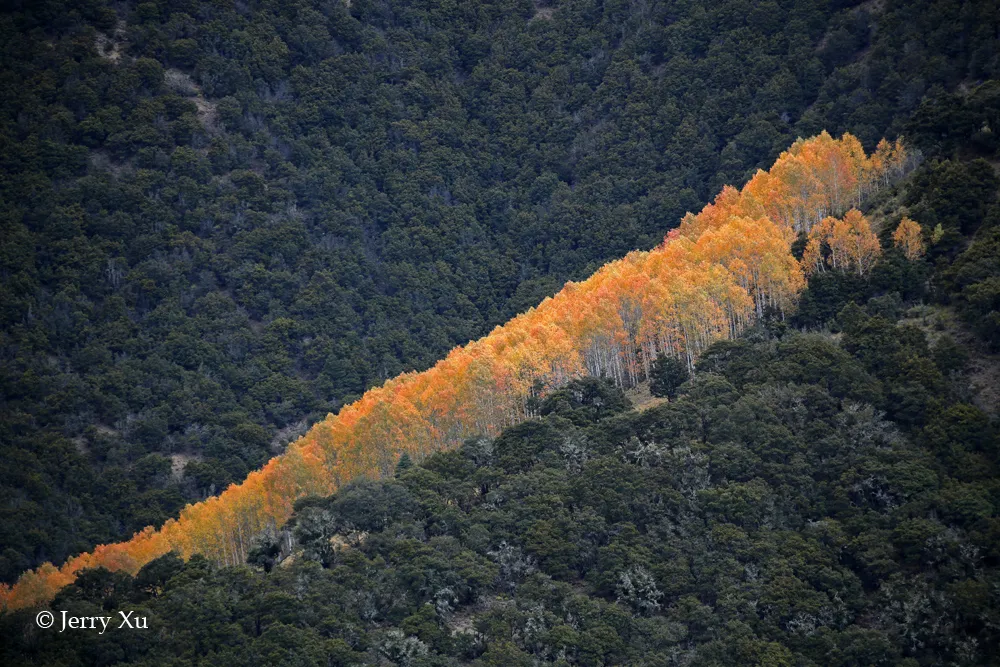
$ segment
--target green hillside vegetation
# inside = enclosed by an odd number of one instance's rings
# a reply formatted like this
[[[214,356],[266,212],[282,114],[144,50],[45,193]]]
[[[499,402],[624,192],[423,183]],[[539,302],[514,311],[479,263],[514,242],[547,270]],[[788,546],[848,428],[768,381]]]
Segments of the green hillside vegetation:
[[[291,525],[255,550],[249,567],[219,569],[198,556],[184,563],[171,555],[147,565],[136,578],[99,570],[82,575],[52,605],[83,616],[129,608],[148,615],[154,632],[60,635],[13,632],[31,616],[21,611],[3,618],[7,664],[117,664],[355,664],[446,665],[470,662],[483,665],[577,664],[810,665],[984,664],[998,649],[996,588],[1000,581],[996,431],[985,414],[948,391],[954,356],[943,346],[929,347],[922,332],[852,304],[840,311],[841,344],[824,335],[762,328],[735,342],[718,344],[700,361],[697,375],[680,387],[676,400],[636,414],[618,390],[600,380],[577,381],[544,401],[542,418],[508,430],[495,440],[471,440],[459,451],[433,455],[418,467],[402,461],[396,480],[356,484],[330,498],[301,500]]]
[[[813,275],[795,320],[768,319],[737,340],[718,342],[700,358],[690,378],[662,360],[654,373],[654,393],[668,399],[636,412],[620,390],[600,379],[580,379],[544,398],[539,418],[421,461],[400,460],[394,480],[355,483],[330,498],[302,498],[289,525],[261,539],[245,567],[221,568],[196,555],[186,563],[170,554],[149,564],[134,578],[101,570],[85,571],[51,606],[85,616],[128,609],[149,617],[151,633],[53,634],[32,629],[33,609],[0,617],[4,664],[94,664],[509,665],[881,666],[986,665],[1000,652],[1000,482],[1000,440],[995,413],[970,386],[970,359],[996,364],[989,322],[997,322],[997,303],[988,296],[996,278],[997,180],[981,168],[997,158],[964,136],[952,148],[926,146],[929,158],[910,179],[875,205],[889,222],[909,213],[933,216],[928,257],[914,262],[889,249],[867,282],[832,271]],[[929,311],[955,314],[954,336],[914,325]],[[978,204],[964,195],[978,183],[988,184]]]
[[[850,130],[868,145],[899,132],[923,99],[939,100],[921,116],[925,133],[947,151],[962,127],[994,142],[977,115],[995,113],[995,96],[966,105],[954,90],[998,75],[997,16],[988,3],[882,2],[541,3],[524,2],[127,2],[28,2],[0,15],[0,237],[0,457],[0,582],[49,559],[54,562],[176,515],[180,507],[240,480],[316,419],[401,371],[421,368],[610,259],[657,243],[686,210],[695,210],[724,183],[739,184],[799,135]],[[988,239],[953,278],[958,308],[971,318],[992,307]],[[963,125],[939,124],[956,107],[964,108]]]

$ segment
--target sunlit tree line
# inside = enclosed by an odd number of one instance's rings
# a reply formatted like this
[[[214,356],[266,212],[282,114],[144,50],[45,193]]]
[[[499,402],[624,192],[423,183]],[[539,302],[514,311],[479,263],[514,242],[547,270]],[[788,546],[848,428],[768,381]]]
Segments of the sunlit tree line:
[[[244,563],[255,536],[287,521],[295,500],[307,494],[328,495],[350,480],[389,474],[404,451],[417,458],[477,434],[492,434],[532,416],[536,397],[582,375],[607,377],[624,388],[645,380],[658,355],[674,356],[691,367],[701,351],[717,339],[734,337],[768,311],[781,316],[792,309],[809,272],[823,270],[869,272],[881,249],[869,223],[855,207],[907,171],[912,160],[900,142],[883,142],[867,157],[858,140],[846,134],[839,141],[825,133],[808,140],[798,140],[768,172],[760,171],[739,191],[728,186],[697,215],[690,214],[652,251],[637,251],[606,265],[585,281],[567,284],[559,293],[476,341],[454,350],[427,372],[401,374],[316,425],[284,453],[220,495],[189,506],[160,529],[147,528],[127,542],[101,546],[57,568],[49,564],[22,576],[14,587],[0,590],[0,604],[12,609],[45,601],[83,569],[97,566],[134,573],[152,559],[174,549],[185,556],[200,552],[224,564]],[[922,253],[921,228],[906,219],[893,238],[910,258]],[[790,246],[800,232],[809,236],[802,264],[792,254]]]

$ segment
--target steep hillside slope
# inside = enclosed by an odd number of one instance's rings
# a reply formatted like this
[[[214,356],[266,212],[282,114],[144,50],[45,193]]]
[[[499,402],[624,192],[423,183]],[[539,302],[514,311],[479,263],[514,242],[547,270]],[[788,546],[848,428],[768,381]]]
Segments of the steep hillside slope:
[[[187,1],[34,0],[4,6],[0,19],[0,456],[10,464],[0,468],[0,581],[11,582],[25,569],[67,558],[177,516],[183,505],[215,494],[260,467],[312,424],[401,372],[427,369],[444,355],[633,249],[652,249],[687,210],[697,211],[725,183],[742,184],[800,136],[851,131],[870,152],[881,136],[897,136],[905,120],[927,95],[964,89],[999,72],[995,3],[947,0],[707,2],[312,0]]]
[[[0,615],[0,660],[12,665],[135,664],[290,664],[314,666],[487,667],[662,665],[733,667],[913,667],[990,665],[1000,649],[1000,489],[996,483],[1000,450],[996,424],[962,398],[964,370],[945,341],[929,345],[923,333],[885,308],[891,293],[847,305],[829,325],[841,334],[797,332],[776,319],[710,346],[697,362],[697,372],[670,401],[640,412],[630,411],[624,394],[610,382],[586,377],[548,395],[538,406],[539,417],[414,463],[401,459],[392,478],[351,483],[328,498],[306,498],[297,503],[289,526],[258,541],[246,566],[223,567],[197,555],[186,562],[171,553],[148,564],[136,576],[91,569],[59,594],[51,608],[81,615],[115,614],[124,609],[149,619],[150,633],[44,633],[33,628],[34,609]],[[891,248],[882,263],[917,264]]]
[[[255,537],[284,523],[296,499],[306,494],[327,495],[349,481],[391,473],[403,452],[417,457],[457,445],[470,436],[492,435],[535,414],[537,397],[581,375],[611,378],[617,385],[628,387],[647,377],[653,359],[661,355],[683,358],[688,366],[715,340],[733,338],[767,311],[782,315],[793,306],[804,283],[801,267],[790,250],[793,238],[832,229],[825,244],[831,269],[863,274],[880,246],[863,215],[854,206],[904,174],[911,161],[902,145],[883,142],[869,158],[852,135],[835,140],[825,133],[810,140],[799,140],[766,172],[758,172],[740,192],[728,187],[698,215],[689,215],[654,251],[633,253],[608,265],[581,283],[570,283],[554,297],[469,345],[456,349],[429,371],[401,375],[319,423],[282,455],[220,495],[187,508],[157,531],[151,526],[126,543],[102,546],[57,568],[48,565],[21,578],[12,590],[2,590],[4,605],[15,608],[46,600],[83,568],[99,566],[132,572],[171,549],[188,556],[199,552],[227,565],[243,563]]]

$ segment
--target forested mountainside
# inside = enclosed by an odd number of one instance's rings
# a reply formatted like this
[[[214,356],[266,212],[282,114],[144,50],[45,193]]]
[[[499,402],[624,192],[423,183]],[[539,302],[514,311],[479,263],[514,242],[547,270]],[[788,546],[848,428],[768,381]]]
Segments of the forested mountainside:
[[[1,95],[0,399],[0,632],[4,664],[469,664],[888,665],[989,664],[998,648],[998,396],[1000,392],[999,15],[990,2],[644,3],[107,3],[29,3],[0,15]],[[155,632],[61,636],[33,626],[34,605],[49,602],[56,611],[140,610]]]
[[[847,133],[839,141],[826,134],[796,142],[767,172],[760,170],[740,191],[728,186],[697,215],[690,214],[652,251],[637,251],[606,265],[582,283],[569,283],[558,293],[480,339],[455,350],[426,372],[402,374],[317,424],[285,452],[220,495],[184,508],[178,520],[169,519],[159,531],[150,526],[126,542],[100,546],[92,552],[74,557],[58,569],[49,564],[22,576],[12,590],[0,584],[0,603],[12,609],[44,602],[85,568],[102,567],[134,573],[151,559],[173,550],[186,557],[198,553],[232,566],[244,562],[256,538],[285,524],[296,498],[311,494],[329,494],[349,482],[389,474],[402,453],[418,456],[458,446],[464,438],[495,435],[499,429],[536,416],[538,400],[576,376],[606,377],[619,387],[631,387],[652,376],[652,364],[661,357],[687,370],[713,341],[738,336],[748,325],[766,316],[784,316],[795,308],[806,274],[831,271],[880,282],[887,270],[889,282],[913,282],[913,273],[890,261],[876,272],[883,249],[867,217],[856,208],[883,191],[916,162],[901,143],[882,142],[868,157],[857,139]],[[924,240],[921,225],[903,215],[891,239],[910,265],[924,254]],[[791,242],[798,237],[803,246],[801,263],[793,256]]]
[[[0,388],[0,581],[12,582],[24,569],[65,558],[177,516],[181,507],[242,480],[317,420],[401,371],[418,370],[613,258],[654,246],[687,210],[698,210],[725,182],[739,186],[799,137],[850,130],[871,152],[881,136],[896,137],[923,100],[934,100],[923,121],[935,142],[941,113],[963,103],[978,83],[997,76],[997,13],[991,2],[512,2],[83,2],[25,2],[0,14],[0,165]],[[992,132],[972,110],[969,131],[990,142]],[[970,291],[969,312],[991,307]]]
[[[838,256],[839,235],[862,226],[857,213],[819,221],[795,243],[799,258],[819,245],[796,315],[771,312],[734,338],[716,341],[703,350],[694,366],[661,354],[648,369],[655,398],[635,402],[610,380],[579,378],[539,399],[531,419],[416,463],[404,454],[386,479],[357,481],[328,496],[302,498],[286,526],[256,539],[246,565],[222,566],[207,557],[166,554],[131,575],[102,568],[87,570],[56,596],[51,608],[85,616],[132,610],[149,618],[151,633],[45,633],[33,627],[34,608],[0,615],[4,663],[36,665],[74,664],[508,665],[876,666],[989,665],[1000,650],[1000,496],[996,383],[976,386],[983,372],[1000,372],[995,333],[1000,303],[1000,181],[992,170],[998,146],[980,121],[982,109],[961,103],[924,109],[934,137],[927,159],[907,180],[876,195],[864,217],[881,230],[882,243],[855,243],[882,251],[866,271],[862,252]],[[707,223],[723,200],[679,228]]]

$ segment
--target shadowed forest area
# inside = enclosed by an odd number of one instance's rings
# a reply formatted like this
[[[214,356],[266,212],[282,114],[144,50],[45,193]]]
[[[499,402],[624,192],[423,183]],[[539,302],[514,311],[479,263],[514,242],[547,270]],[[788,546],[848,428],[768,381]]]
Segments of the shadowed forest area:
[[[779,284],[717,255],[751,298],[745,305],[726,301],[729,342],[710,335],[683,361],[648,346],[582,360],[589,377],[535,390],[521,417],[492,422],[455,451],[422,457],[437,441],[414,439],[404,457],[379,462],[387,476],[297,501],[291,520],[257,535],[230,568],[203,557],[162,556],[134,574],[89,569],[55,598],[53,610],[141,609],[162,633],[59,637],[31,628],[30,609],[0,615],[5,664],[330,664],[985,665],[997,651],[1000,529],[996,413],[1000,388],[1000,162],[1000,16],[990,2],[317,2],[26,2],[0,14],[0,457],[0,583],[178,517],[182,508],[243,481],[315,424],[402,372],[421,370],[614,260],[702,226],[692,216],[729,184],[741,189],[800,137],[849,132],[874,156],[880,139],[904,136],[908,159],[879,189],[786,240],[805,273]],[[717,245],[760,235],[747,204]],[[707,210],[732,215],[726,189]],[[651,392],[656,400],[634,411],[628,396]]]
[[[533,5],[529,3],[110,3],[33,2],[3,14],[2,123],[2,426],[4,510],[0,522],[0,579],[10,582],[25,569],[119,539],[243,478],[315,421],[400,371],[425,368],[449,351],[632,249],[654,247],[687,210],[697,210],[727,182],[738,186],[799,136],[852,131],[871,151],[879,137],[898,134],[922,100],[943,109],[997,71],[996,16],[988,3],[657,3]]]

